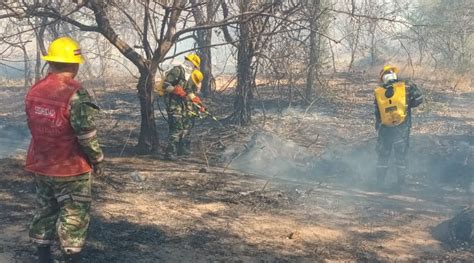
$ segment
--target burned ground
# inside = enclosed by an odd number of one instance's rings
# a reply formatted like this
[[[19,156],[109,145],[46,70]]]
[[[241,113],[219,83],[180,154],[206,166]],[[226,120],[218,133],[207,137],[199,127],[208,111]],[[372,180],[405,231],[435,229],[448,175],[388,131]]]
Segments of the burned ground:
[[[228,127],[223,128],[209,120],[198,120],[195,132],[194,153],[192,157],[175,163],[161,161],[159,156],[137,156],[133,150],[139,128],[139,111],[135,90],[125,87],[95,90],[102,110],[100,137],[107,155],[106,177],[95,178],[93,216],[88,242],[84,252],[85,262],[302,262],[346,261],[377,262],[444,260],[470,262],[474,256],[472,248],[454,249],[437,240],[431,233],[435,227],[470,204],[472,196],[469,192],[471,183],[473,137],[472,133],[473,113],[468,106],[473,93],[426,90],[429,96],[428,104],[415,112],[410,152],[411,171],[407,188],[401,193],[371,190],[375,163],[371,89],[374,82],[363,82],[346,77],[339,83],[352,83],[351,87],[337,84],[310,107],[284,104],[271,89],[260,91],[259,97],[269,98],[257,102],[253,128]],[[34,262],[34,250],[28,242],[27,229],[34,204],[34,189],[31,176],[21,169],[25,152],[16,149],[0,161],[1,176],[0,181],[0,262]],[[4,91],[1,116],[2,134],[8,134],[12,145],[20,145],[26,138],[20,91],[11,88]],[[227,101],[218,94],[209,105],[221,116],[227,114],[219,106]],[[162,139],[166,136],[166,125],[157,111],[158,125]],[[345,103],[336,94],[344,94],[350,103]]]

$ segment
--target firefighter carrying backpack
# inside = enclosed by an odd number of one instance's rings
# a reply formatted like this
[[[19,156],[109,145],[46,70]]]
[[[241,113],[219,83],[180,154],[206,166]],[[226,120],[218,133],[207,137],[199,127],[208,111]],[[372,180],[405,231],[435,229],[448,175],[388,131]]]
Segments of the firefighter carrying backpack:
[[[181,76],[186,79],[185,74],[186,74],[184,68],[181,66],[176,66],[172,68],[165,72],[161,72],[160,70],[160,79],[155,82],[155,86],[154,89],[157,94],[161,97],[165,95],[165,89],[164,85],[165,79],[168,73],[169,72],[175,68],[177,67],[179,68]]]
[[[386,126],[392,127],[397,126],[404,122],[407,114],[406,86],[404,82],[400,81],[393,84],[392,87],[385,88],[381,87],[377,87],[375,90],[375,95],[376,101],[380,114],[381,119],[381,123]]]

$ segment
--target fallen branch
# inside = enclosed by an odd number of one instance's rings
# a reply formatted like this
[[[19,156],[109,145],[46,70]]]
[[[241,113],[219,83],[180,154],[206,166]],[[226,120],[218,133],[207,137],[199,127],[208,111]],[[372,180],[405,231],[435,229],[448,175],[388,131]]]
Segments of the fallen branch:
[[[125,144],[124,144],[120,154],[119,157],[123,157],[122,156],[126,147],[128,143],[132,133],[134,129],[135,128],[131,128],[126,141]]]

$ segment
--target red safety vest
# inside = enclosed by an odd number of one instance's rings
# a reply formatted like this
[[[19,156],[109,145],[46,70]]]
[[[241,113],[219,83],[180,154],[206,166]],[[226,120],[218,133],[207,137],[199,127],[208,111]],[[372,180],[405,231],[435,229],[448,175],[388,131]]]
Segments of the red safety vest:
[[[80,87],[78,82],[70,78],[66,78],[50,72],[46,77],[35,84],[29,91],[26,96],[25,101],[28,124],[32,137],[28,151],[25,169],[34,173],[51,176],[71,176],[83,174],[91,171],[91,167],[88,162],[87,158],[81,149],[74,131],[70,124],[70,100]]]

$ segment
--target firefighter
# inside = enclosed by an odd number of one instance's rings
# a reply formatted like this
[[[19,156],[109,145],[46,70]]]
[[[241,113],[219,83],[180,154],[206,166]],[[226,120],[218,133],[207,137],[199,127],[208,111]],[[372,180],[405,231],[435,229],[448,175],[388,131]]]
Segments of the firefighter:
[[[423,97],[419,88],[413,83],[409,81],[400,80],[397,75],[399,71],[395,66],[385,65],[380,73],[381,85],[375,89],[375,128],[378,133],[376,151],[378,155],[376,171],[377,175],[377,186],[382,187],[389,167],[389,162],[392,150],[394,154],[395,163],[397,174],[397,181],[396,188],[399,189],[404,185],[407,174],[407,155],[409,144],[409,138],[412,121],[411,120],[411,109],[420,105],[423,101]]]
[[[193,105],[199,105],[201,110],[205,110],[200,97],[196,94],[199,90],[199,86],[202,79],[202,74],[199,70],[200,64],[200,59],[198,55],[194,54],[190,54],[185,57],[184,63],[174,67],[166,73],[163,85],[165,92],[165,101],[168,118],[169,132],[169,138],[168,145],[165,152],[165,159],[173,161],[177,160],[177,156],[181,156],[190,154],[190,141],[189,136],[192,125],[190,117],[191,113],[189,107]]]
[[[91,195],[91,171],[99,176],[103,175],[103,164],[104,156],[98,141],[94,117],[98,110],[88,90],[82,88],[79,82],[74,79],[83,60],[79,44],[69,37],[61,37],[56,39],[50,44],[47,55],[42,57],[49,65],[49,74],[31,87],[25,98],[25,104],[28,126],[32,136],[27,156],[25,169],[33,173],[36,187],[36,210],[29,231],[29,236],[38,248],[39,262],[51,262],[51,252],[50,247],[57,234],[66,262],[79,262],[81,250],[84,246],[90,219]]]
[[[183,128],[182,137],[178,145],[178,150],[177,152],[178,156],[187,156],[191,154],[191,139],[190,137],[193,126],[194,128],[195,118],[199,116],[199,112],[204,112],[206,110],[197,94],[200,92],[203,76],[202,72],[198,70],[194,70],[191,75],[191,80],[189,88],[191,92],[187,96],[185,103],[186,111],[183,117]]]

